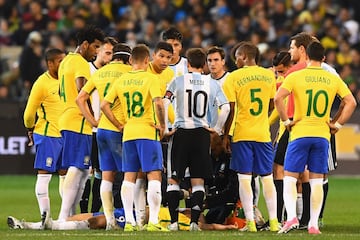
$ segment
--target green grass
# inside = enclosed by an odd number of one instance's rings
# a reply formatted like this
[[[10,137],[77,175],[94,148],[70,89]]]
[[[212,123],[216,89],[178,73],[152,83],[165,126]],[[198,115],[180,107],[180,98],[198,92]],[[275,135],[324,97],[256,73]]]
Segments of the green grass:
[[[279,235],[270,232],[244,233],[237,231],[209,231],[195,232],[149,233],[146,232],[126,233],[120,231],[116,232],[107,232],[98,230],[68,231],[47,231],[25,230],[15,230],[9,229],[6,223],[7,216],[10,215],[30,221],[39,221],[39,212],[34,191],[36,176],[0,176],[0,239],[31,239],[35,240],[40,239],[62,240],[66,239],[86,239],[90,238],[97,239],[125,239],[140,240],[155,239],[159,240],[166,239],[189,239],[193,240],[204,239],[208,240],[229,239],[338,239],[336,240],[344,239],[348,240],[355,239],[360,239],[360,178],[330,177],[330,189],[324,219],[325,225],[320,236],[311,236],[305,231],[293,231],[285,235]],[[60,198],[58,192],[58,179],[55,175],[51,182],[50,191],[52,215],[55,219],[58,214],[60,206]],[[263,199],[261,199],[260,208],[265,214]]]

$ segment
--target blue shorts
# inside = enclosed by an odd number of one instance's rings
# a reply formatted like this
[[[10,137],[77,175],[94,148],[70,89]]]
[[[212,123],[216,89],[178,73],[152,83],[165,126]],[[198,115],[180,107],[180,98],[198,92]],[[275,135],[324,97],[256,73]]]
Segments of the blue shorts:
[[[132,140],[123,142],[123,172],[137,172],[141,169],[144,172],[148,172],[158,170],[162,170],[163,167],[162,162],[163,157],[162,156],[162,152],[161,143],[155,140],[141,139],[136,140]]]
[[[266,175],[272,173],[273,169],[273,147],[271,142],[264,142],[244,141],[240,141],[231,144],[232,154],[232,158],[230,162],[230,168],[235,171],[241,173],[253,173],[261,175]]]
[[[114,214],[116,222],[121,228],[124,228],[125,226],[126,221],[125,216],[125,212],[123,208],[115,208],[114,210]],[[94,212],[93,215],[94,217],[99,216],[101,216],[105,214],[102,212]],[[135,216],[135,211],[134,213],[134,218]]]
[[[98,129],[96,134],[97,138],[98,149],[100,168],[101,171],[122,171],[122,133],[109,130],[102,129]]]
[[[34,169],[44,170],[51,173],[56,172],[60,169],[62,161],[61,162],[62,150],[63,142],[61,137],[50,137],[37,134],[34,133],[33,136],[36,149],[36,154],[34,164]]]
[[[66,169],[72,166],[81,169],[88,169],[91,164],[90,158],[91,150],[92,136],[65,130],[61,131],[63,139],[63,147],[62,162],[62,166]]]
[[[304,172],[306,164],[310,172],[317,173],[327,173],[328,171],[329,140],[319,137],[306,137],[293,140],[294,141],[289,142],[287,150],[285,157],[284,166],[284,170],[291,172],[296,172],[300,173]]]

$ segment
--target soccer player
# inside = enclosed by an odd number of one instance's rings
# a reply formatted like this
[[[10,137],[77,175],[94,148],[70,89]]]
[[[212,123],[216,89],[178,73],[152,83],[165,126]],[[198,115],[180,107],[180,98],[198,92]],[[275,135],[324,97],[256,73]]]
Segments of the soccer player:
[[[137,229],[135,219],[133,215],[134,194],[135,184],[137,174],[140,170],[146,174],[148,180],[147,199],[149,204],[150,212],[149,222],[147,226],[147,231],[164,231],[168,230],[159,225],[158,214],[161,203],[161,185],[162,153],[160,140],[163,136],[165,128],[164,106],[162,100],[162,95],[160,91],[160,83],[156,75],[146,72],[150,61],[150,53],[148,47],[142,44],[133,48],[130,60],[133,69],[130,72],[123,74],[113,86],[102,102],[101,107],[102,111],[107,117],[120,131],[124,128],[123,135],[123,159],[122,164],[124,175],[124,179],[121,190],[121,196],[123,203],[127,223],[124,228],[125,231],[134,231]],[[117,99],[119,100],[125,115],[125,125],[121,124],[115,117],[109,106]]]
[[[238,47],[235,54],[237,61],[242,62],[243,67],[230,73],[223,86],[224,91],[230,103],[231,109],[229,117],[226,123],[224,142],[229,149],[229,141],[227,137],[234,113],[234,106],[236,103],[237,107],[234,132],[231,145],[232,157],[229,167],[238,173],[239,187],[239,193],[247,221],[247,231],[253,232],[257,231],[254,220],[253,205],[253,193],[251,185],[252,174],[260,175],[263,187],[264,196],[269,214],[270,231],[278,231],[278,223],[276,213],[276,192],[272,175],[273,151],[270,136],[268,116],[268,112],[272,110],[272,101],[276,90],[274,73],[270,70],[256,65],[256,59],[258,51],[256,46],[249,42],[245,42]]]
[[[112,191],[114,179],[116,172],[122,171],[121,165],[122,159],[121,155],[122,141],[122,134],[103,114],[100,118],[97,130],[97,142],[98,146],[100,163],[99,167],[102,172],[102,179],[100,187],[101,202],[103,203],[103,208],[107,223],[107,229],[110,230],[115,226],[115,219],[113,215],[113,200]],[[130,71],[129,59],[131,51],[129,46],[122,44],[116,44],[114,47],[113,61],[103,67],[93,74],[88,82],[84,86],[77,97],[76,101],[81,111],[87,120],[89,122],[93,125],[97,125],[97,119],[93,116],[88,108],[87,102],[90,98],[90,96],[95,89],[98,91],[101,100],[105,97],[107,93],[111,88],[113,84],[122,74]],[[117,119],[124,125],[124,116],[119,102],[117,99],[111,106],[112,111]]]
[[[180,31],[179,31],[174,27],[170,27],[169,29],[165,30],[162,34],[162,40],[163,40],[172,45],[173,49],[173,55],[172,59],[170,63],[170,68],[174,71],[175,77],[180,76],[188,72],[188,70],[187,59],[183,57],[180,55],[182,50],[182,42],[183,36]]]
[[[324,57],[325,50],[319,42],[315,41],[310,43],[306,50],[309,60],[308,67],[288,75],[279,89],[275,97],[275,104],[281,119],[287,130],[291,132],[290,138],[284,162],[284,201],[287,213],[287,221],[278,233],[286,233],[300,225],[296,215],[296,181],[299,176],[305,169],[305,164],[309,168],[309,174],[311,191],[310,214],[310,220],[308,226],[308,232],[311,234],[320,234],[318,226],[318,219],[322,204],[323,196],[323,177],[328,171],[328,167],[327,163],[328,159],[330,134],[335,134],[351,116],[356,106],[356,102],[350,91],[344,82],[338,77],[322,69],[321,64]],[[330,109],[336,95],[339,95],[344,103],[344,107],[339,117],[336,122],[330,122]],[[286,111],[284,100],[292,91],[295,99],[295,108],[293,121],[290,120]]]
[[[100,194],[101,174],[99,164],[98,151],[98,147],[96,137],[97,128],[93,126],[92,143],[91,154],[90,159],[91,159],[93,175],[91,172],[87,181],[80,203],[80,209],[82,213],[88,212],[88,204],[90,192],[92,189],[92,197],[91,212],[98,212],[102,205]],[[109,63],[112,59],[113,55],[113,51],[114,45],[118,43],[116,39],[112,37],[105,37],[104,40],[94,61],[89,62],[90,70],[90,74],[92,75],[99,69]],[[99,121],[100,113],[100,98],[97,88],[91,94],[91,107],[94,114],[95,119]],[[93,185],[91,189],[91,176],[94,175]]]
[[[283,177],[284,173],[283,166],[283,161],[286,151],[289,134],[284,126],[280,122],[278,132],[276,138],[274,142],[275,150],[274,163],[273,167],[274,181],[277,193],[277,216],[279,222],[283,222],[283,210],[284,206],[283,201]],[[290,53],[286,51],[281,51],[275,55],[272,62],[274,71],[276,76],[276,84],[277,88],[282,84],[285,75],[288,69],[292,66],[291,57]],[[269,117],[270,125],[274,124],[280,118],[275,108]]]
[[[149,64],[147,71],[156,75],[160,84],[160,91],[162,96],[164,96],[166,92],[166,88],[169,83],[174,77],[174,72],[170,69],[169,65],[173,55],[173,47],[168,42],[161,41],[156,44],[152,56],[152,60]],[[146,187],[145,175],[143,172],[139,172],[137,178],[135,188],[135,203],[134,201],[135,207],[136,217],[137,223],[140,227],[144,225],[145,212],[146,202],[146,197],[145,193]],[[175,121],[174,120],[174,115],[173,108],[169,111],[171,122]],[[168,146],[164,143],[166,142],[161,142],[163,149]],[[162,189],[165,189],[164,184],[162,182]],[[166,157],[165,153],[162,155]],[[166,199],[162,199],[163,201]]]
[[[35,191],[40,211],[41,216],[50,215],[50,202],[48,190],[49,184],[53,173],[59,171],[61,166],[62,142],[61,136],[58,124],[58,116],[63,112],[63,105],[58,94],[58,70],[60,63],[65,56],[64,52],[55,48],[46,51],[45,56],[45,60],[48,70],[37,79],[32,87],[24,113],[24,124],[28,131],[29,141],[30,145],[35,144],[36,152],[34,167],[37,171],[37,179],[35,187]],[[36,121],[36,115],[38,118]]]
[[[86,121],[75,101],[78,93],[90,77],[90,69],[87,61],[90,61],[95,58],[98,51],[104,38],[104,34],[100,29],[90,26],[77,33],[77,47],[74,53],[69,53],[60,64],[59,71],[59,75],[60,97],[65,105],[64,111],[59,118],[59,125],[63,140],[63,146],[62,165],[68,169],[63,186],[63,195],[59,219],[65,221],[67,217],[74,214],[83,192],[86,180],[88,178],[90,162],[92,127],[90,123]]]
[[[75,215],[68,218],[66,222],[56,221],[52,221],[52,224],[46,229],[57,230],[77,230],[100,229],[106,229],[106,220],[104,214],[101,212],[94,213],[84,213]],[[8,216],[7,221],[8,226],[12,229],[31,229],[36,230],[40,229],[41,222],[30,222],[22,221],[12,216]],[[199,225],[202,230],[232,230],[237,229],[237,226],[232,224],[226,224],[206,223],[204,217],[201,215]],[[188,230],[190,225],[189,213],[188,209],[182,209],[178,216],[180,224],[180,230]],[[124,208],[116,208],[113,213],[116,219],[117,229],[124,228],[126,222]],[[169,212],[167,208],[161,207],[159,213],[159,220],[162,226],[166,226],[170,221],[170,216]],[[149,211],[146,211],[146,220],[149,216]]]
[[[210,132],[216,129],[221,129],[226,120],[229,109],[229,105],[225,96],[220,87],[216,82],[211,80],[209,76],[201,74],[206,60],[206,55],[202,49],[196,48],[187,50],[188,68],[191,73],[176,77],[167,88],[166,99],[169,100],[176,98],[177,102],[175,112],[174,132],[171,150],[171,161],[167,165],[168,179],[167,196],[169,209],[171,217],[171,224],[168,229],[176,231],[179,227],[178,219],[180,180],[184,178],[186,168],[189,167],[192,188],[191,205],[191,218],[190,231],[199,231],[198,220],[202,209],[205,189],[204,188],[204,179],[210,177],[212,173],[209,151],[210,145]],[[214,129],[210,129],[209,112],[209,108],[216,101],[220,107],[220,112],[218,121]]]

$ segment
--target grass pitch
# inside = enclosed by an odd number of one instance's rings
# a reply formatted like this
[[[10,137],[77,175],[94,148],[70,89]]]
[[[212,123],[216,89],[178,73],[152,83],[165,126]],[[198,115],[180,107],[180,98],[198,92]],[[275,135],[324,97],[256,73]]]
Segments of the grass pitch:
[[[339,240],[344,239],[349,240],[356,239],[360,239],[360,178],[340,177],[330,177],[329,182],[329,193],[324,218],[325,225],[321,230],[323,234],[316,236],[312,236],[303,230],[299,230],[293,231],[287,234],[279,235],[270,232],[244,233],[237,231],[219,231],[185,232],[157,233],[140,232],[130,233],[125,233],[121,231],[88,230],[70,231],[48,231],[26,230],[13,230],[8,228],[6,221],[8,215],[29,221],[39,221],[40,216],[34,191],[34,187],[36,179],[36,176],[0,176],[0,239],[22,239],[20,240],[29,239],[35,240],[40,239],[62,240],[66,239],[125,239],[140,240],[155,239],[159,240],[166,239],[189,239],[193,240],[206,239],[206,240],[231,239],[335,239]],[[53,176],[50,187],[51,209],[53,218],[57,218],[60,206],[60,199],[58,191],[58,176]],[[261,198],[260,207],[265,218],[267,217],[262,196]]]

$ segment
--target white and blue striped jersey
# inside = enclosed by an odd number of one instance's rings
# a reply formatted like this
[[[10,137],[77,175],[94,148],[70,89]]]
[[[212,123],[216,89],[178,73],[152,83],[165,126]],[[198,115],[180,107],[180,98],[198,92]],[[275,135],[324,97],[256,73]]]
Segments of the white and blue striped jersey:
[[[212,128],[216,125],[218,118],[218,112],[219,106],[220,106],[218,102],[215,102],[210,106],[209,111],[209,119],[208,119],[210,123],[210,127]],[[229,72],[225,72],[220,78],[216,79],[215,79],[211,77],[211,74],[209,74],[211,81],[214,81],[222,88],[224,81],[225,83],[226,78],[229,74]]]
[[[179,61],[175,64],[171,65],[170,63],[169,67],[174,71],[174,77],[178,77],[184,75],[186,73],[188,73],[188,68],[187,66],[188,62],[186,58],[182,57],[181,57]]]
[[[210,123],[209,110],[211,105],[215,102],[219,103],[220,106],[228,102],[220,86],[207,75],[203,75],[200,73],[188,73],[186,74],[175,78],[169,85],[167,91],[167,96],[176,100],[175,117],[174,127],[177,128],[192,129],[200,127],[209,127]]]

